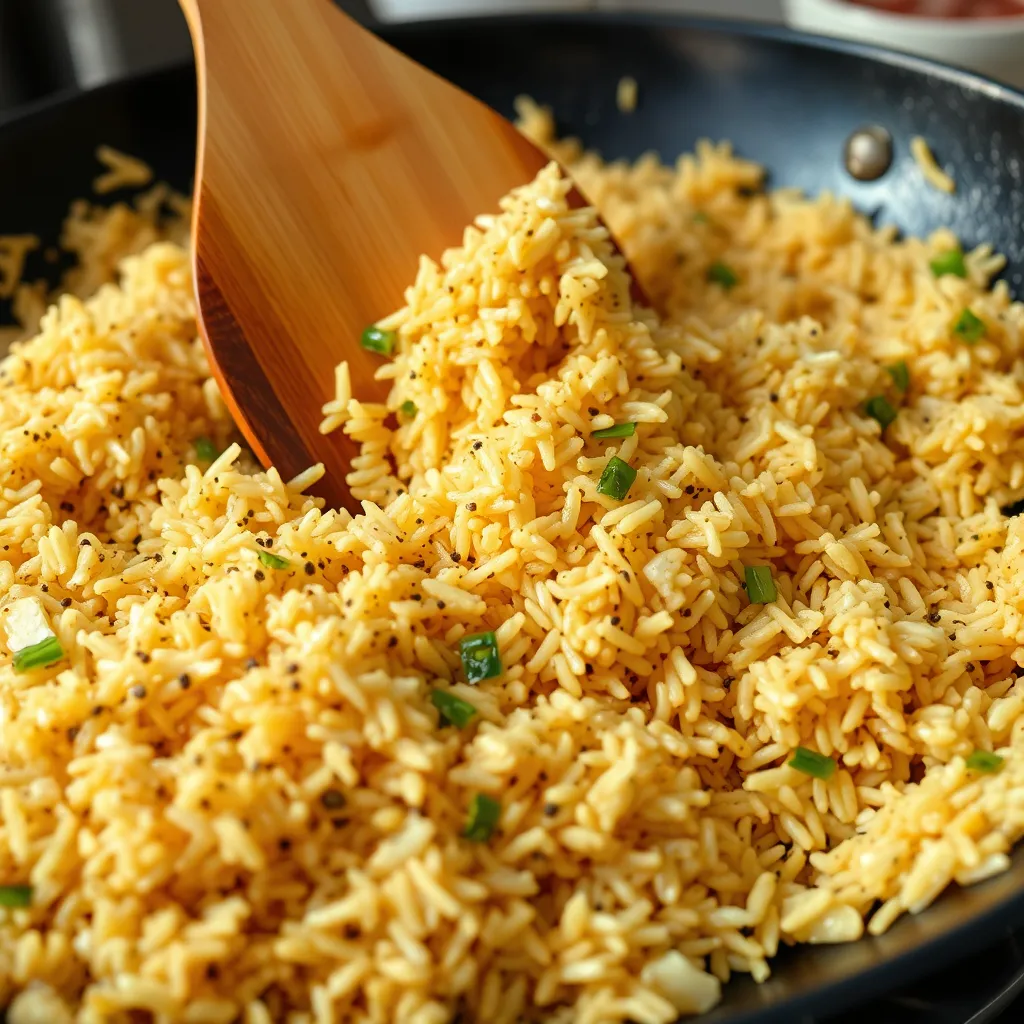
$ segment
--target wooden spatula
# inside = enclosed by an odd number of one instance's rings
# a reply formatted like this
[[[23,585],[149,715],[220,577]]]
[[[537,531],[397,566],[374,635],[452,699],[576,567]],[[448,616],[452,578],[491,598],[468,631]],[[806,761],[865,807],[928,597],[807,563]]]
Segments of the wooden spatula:
[[[414,279],[420,254],[440,255],[480,213],[494,211],[501,196],[532,178],[548,159],[501,116],[366,32],[327,0],[181,0],[192,31],[199,78],[200,113],[193,254],[200,323],[215,374],[237,423],[263,464],[276,466],[285,479],[320,461],[327,473],[316,489],[332,506],[350,503],[344,477],[355,448],[340,431],[324,438],[318,431],[322,406],[334,393],[334,366],[347,358],[356,395],[379,400],[385,392],[372,378],[382,358],[360,348],[361,330],[402,304],[404,288]]]

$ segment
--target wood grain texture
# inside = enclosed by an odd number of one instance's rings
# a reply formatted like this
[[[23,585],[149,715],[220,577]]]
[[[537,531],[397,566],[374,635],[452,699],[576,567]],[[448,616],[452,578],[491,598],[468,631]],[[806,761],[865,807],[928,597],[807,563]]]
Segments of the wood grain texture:
[[[359,346],[361,329],[402,305],[404,288],[414,279],[420,253],[439,256],[481,212],[494,211],[501,196],[534,177],[547,158],[496,113],[381,42],[324,0],[181,0],[192,32],[199,72],[199,135],[193,232],[195,277],[201,329],[218,380],[238,425],[264,465],[275,465],[286,479],[321,460],[328,472],[316,490],[333,505],[351,505],[344,478],[355,447],[339,432],[325,438],[318,431],[323,403],[333,396],[335,365],[348,359],[355,395],[381,400],[387,389],[372,378],[382,359]]]

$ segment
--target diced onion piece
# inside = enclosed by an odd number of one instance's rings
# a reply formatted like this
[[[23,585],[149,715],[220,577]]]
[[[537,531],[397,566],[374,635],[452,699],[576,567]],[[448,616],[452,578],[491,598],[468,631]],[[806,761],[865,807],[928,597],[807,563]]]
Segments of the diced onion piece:
[[[35,597],[27,597],[16,600],[9,605],[4,615],[4,626],[8,639],[8,648],[13,653],[33,646],[53,636],[54,632],[39,599]]]
[[[667,999],[680,1014],[702,1014],[713,1008],[721,1000],[721,984],[716,977],[694,966],[687,957],[677,950],[670,950],[644,967],[641,973],[641,982],[657,991]]]

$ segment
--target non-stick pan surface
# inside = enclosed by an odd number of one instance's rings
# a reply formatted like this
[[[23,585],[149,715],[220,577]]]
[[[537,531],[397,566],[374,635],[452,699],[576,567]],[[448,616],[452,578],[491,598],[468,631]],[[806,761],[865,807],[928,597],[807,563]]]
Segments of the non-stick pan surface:
[[[909,233],[924,234],[944,224],[957,232],[968,246],[987,241],[1009,258],[1005,276],[1016,295],[1024,297],[1024,97],[967,73],[858,46],[818,41],[783,31],[728,27],[662,17],[592,16],[451,21],[389,29],[385,34],[395,45],[510,116],[514,98],[523,92],[554,108],[561,130],[578,136],[610,158],[634,158],[651,148],[670,161],[702,137],[732,140],[740,154],[765,163],[772,184],[848,195],[859,208]],[[97,171],[94,148],[103,142],[151,162],[160,177],[185,190],[191,183],[195,129],[195,92],[192,67],[179,67],[52,102],[0,125],[0,233],[35,233],[54,241],[69,201],[84,194]],[[704,1019],[709,1024],[796,1024],[804,1015],[835,1014],[999,939],[1005,928],[1024,924],[1024,849],[1006,874],[968,890],[950,890],[927,913],[902,919],[886,936],[840,947],[805,947],[780,953],[771,980],[760,987],[741,977],[728,986],[723,1004]],[[857,183],[843,169],[843,143],[851,131],[866,124],[884,125],[894,136],[896,155],[892,169],[877,183]],[[924,135],[942,163],[954,170],[958,191],[949,196],[927,186],[908,153],[909,138]],[[616,83],[625,74],[639,81],[639,108],[628,117],[616,110]],[[42,261],[28,266],[30,276],[53,272]]]

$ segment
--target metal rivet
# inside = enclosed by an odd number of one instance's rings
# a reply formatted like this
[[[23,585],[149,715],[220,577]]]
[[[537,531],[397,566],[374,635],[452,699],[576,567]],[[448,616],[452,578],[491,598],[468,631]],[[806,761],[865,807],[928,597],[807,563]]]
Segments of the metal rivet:
[[[855,178],[862,181],[872,181],[881,177],[890,167],[893,157],[893,144],[891,134],[884,127],[873,125],[860,128],[851,134],[845,143],[844,152],[844,164],[849,173]]]

